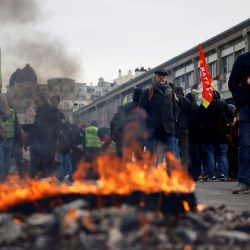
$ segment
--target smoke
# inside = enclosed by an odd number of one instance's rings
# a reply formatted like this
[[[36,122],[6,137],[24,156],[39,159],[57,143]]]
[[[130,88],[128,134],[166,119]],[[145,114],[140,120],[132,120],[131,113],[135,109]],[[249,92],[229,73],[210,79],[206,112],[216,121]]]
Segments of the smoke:
[[[47,32],[38,32],[38,22],[42,21],[44,6],[42,1],[34,0],[0,0],[0,24],[9,24],[4,26],[0,33],[2,56],[2,60],[3,82],[7,84],[11,75],[17,68],[23,68],[28,63],[36,71],[38,78],[38,83],[46,83],[47,79],[53,77],[66,77],[75,78],[81,75],[82,68],[79,60],[77,56],[71,54],[62,39],[53,36]]]
[[[67,51],[65,46],[61,42],[56,40],[49,37],[45,34],[39,34],[40,39],[32,41],[22,40],[16,43],[14,47],[10,50],[20,62],[22,67],[28,62],[36,71],[38,76],[38,80],[45,82],[48,78],[53,77],[65,76],[68,77],[74,77],[78,75],[81,70],[81,66],[78,59]],[[43,37],[43,39],[40,38]]]
[[[7,23],[27,23],[37,21],[40,17],[40,13],[38,3],[38,1],[32,0],[0,0],[0,22]]]

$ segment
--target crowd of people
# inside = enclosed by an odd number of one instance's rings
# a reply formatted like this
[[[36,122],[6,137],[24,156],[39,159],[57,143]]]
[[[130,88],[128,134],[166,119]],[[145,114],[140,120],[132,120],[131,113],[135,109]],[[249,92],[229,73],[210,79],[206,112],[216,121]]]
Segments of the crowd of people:
[[[42,95],[37,95],[34,101],[36,107],[34,124],[19,126],[16,113],[7,97],[2,94],[0,98],[1,135],[0,142],[0,176],[3,181],[9,173],[11,168],[11,159],[15,159],[17,170],[20,176],[24,176],[26,167],[22,158],[22,149],[30,151],[30,162],[27,173],[33,178],[54,175],[60,180],[71,182],[73,172],[81,160],[91,163],[101,154],[112,153],[125,160],[142,160],[146,151],[150,152],[156,164],[163,161],[165,152],[170,151],[181,160],[182,167],[189,171],[195,180],[210,181],[230,181],[238,178],[239,182],[232,192],[239,193],[250,189],[249,166],[250,128],[249,123],[250,105],[250,56],[247,52],[236,60],[229,82],[229,86],[235,100],[235,104],[229,103],[222,99],[219,91],[213,90],[213,99],[207,108],[197,104],[195,94],[191,92],[185,95],[182,87],[176,87],[167,81],[168,72],[164,70],[156,70],[151,87],[145,89],[135,88],[132,101],[120,106],[114,115],[109,127],[98,127],[97,121],[93,121],[87,126],[79,123],[71,124],[66,120],[64,114],[59,110],[60,96],[53,96],[50,100],[50,104]]]

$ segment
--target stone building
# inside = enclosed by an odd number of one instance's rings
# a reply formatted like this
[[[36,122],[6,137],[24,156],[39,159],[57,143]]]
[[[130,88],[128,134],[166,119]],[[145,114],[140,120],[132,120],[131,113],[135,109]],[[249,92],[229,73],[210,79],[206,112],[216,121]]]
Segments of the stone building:
[[[11,103],[17,112],[19,119],[21,124],[26,123],[30,123],[32,122],[29,115],[27,111],[29,107],[34,107],[33,101],[36,94],[40,94],[46,97],[47,101],[54,95],[59,95],[61,98],[61,102],[59,107],[69,120],[72,121],[72,112],[77,110],[88,104],[93,101],[101,97],[107,93],[116,86],[116,84],[107,82],[102,78],[100,78],[97,86],[91,86],[84,83],[77,83],[73,79],[61,77],[62,78],[52,78],[47,81],[47,84],[37,84],[37,76],[35,70],[28,64],[22,69],[18,69],[11,75],[9,83],[7,87],[7,93],[10,97]]]

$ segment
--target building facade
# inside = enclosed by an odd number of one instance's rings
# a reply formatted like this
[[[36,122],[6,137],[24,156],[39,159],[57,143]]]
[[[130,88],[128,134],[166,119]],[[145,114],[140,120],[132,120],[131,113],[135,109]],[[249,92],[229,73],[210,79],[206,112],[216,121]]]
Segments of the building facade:
[[[59,108],[71,122],[72,120],[72,115],[73,111],[75,111],[100,98],[106,94],[117,86],[115,83],[111,83],[107,82],[102,78],[99,79],[97,86],[92,86],[85,83],[78,83],[74,80],[69,78],[53,78],[48,80],[46,84],[37,84],[37,77],[34,69],[27,64],[23,69],[18,69],[11,75],[9,84],[7,87],[7,93],[11,100],[11,104],[15,109],[18,115],[21,124],[29,123],[33,122],[29,112],[28,111],[30,107],[34,108],[34,98],[37,94],[41,94],[49,101],[51,97],[55,95],[59,95],[61,99]]]
[[[119,105],[121,105],[124,98],[126,95],[131,100],[133,92],[136,87],[146,88],[150,86],[154,75],[155,70],[160,69],[168,70],[171,73],[167,80],[175,85],[183,87],[185,93],[189,93],[192,89],[196,89],[198,99],[201,99],[201,89],[199,67],[199,61],[198,46],[195,47],[175,57],[152,69],[145,72],[141,75],[130,80],[110,92],[105,96],[80,109],[73,114],[74,120],[89,124],[93,120],[97,120],[100,126],[109,126],[111,120]],[[248,19],[243,22],[202,43],[202,45],[213,80],[214,87],[219,91],[224,99],[228,100],[232,97],[228,89],[228,81],[233,64],[236,58],[241,54],[250,50],[250,19]]]

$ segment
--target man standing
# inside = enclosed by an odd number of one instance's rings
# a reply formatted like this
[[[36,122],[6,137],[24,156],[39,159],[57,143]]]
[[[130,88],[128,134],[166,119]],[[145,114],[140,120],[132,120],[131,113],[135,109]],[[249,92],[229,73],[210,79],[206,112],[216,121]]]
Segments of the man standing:
[[[237,105],[240,109],[240,137],[239,142],[238,171],[238,183],[233,192],[234,194],[243,193],[250,190],[250,52],[248,52],[238,57],[234,64],[229,81],[228,85],[230,90]]]
[[[167,82],[167,77],[168,73],[164,70],[157,70],[154,77],[153,84],[150,88],[145,90],[142,95],[139,103],[139,107],[143,108],[147,112],[148,116],[147,125],[150,133],[150,137],[147,145],[152,154],[156,153],[159,142],[162,142],[164,152],[171,151],[177,155],[179,155],[178,148],[176,144],[175,131],[175,125],[177,120],[178,114],[178,109],[174,92],[170,86]]]
[[[34,100],[37,109],[36,112],[35,120],[32,126],[30,133],[29,139],[29,143],[31,154],[31,164],[30,173],[31,177],[35,177],[40,173],[45,177],[52,173],[54,166],[54,158],[55,154],[56,142],[54,135],[57,125],[53,110],[49,104],[43,96],[37,95]]]

